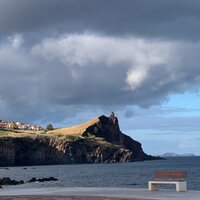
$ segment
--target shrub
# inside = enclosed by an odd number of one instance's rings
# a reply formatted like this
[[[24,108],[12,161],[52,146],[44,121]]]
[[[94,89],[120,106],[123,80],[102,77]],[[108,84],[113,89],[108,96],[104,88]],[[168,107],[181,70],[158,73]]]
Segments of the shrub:
[[[52,124],[48,124],[46,128],[47,131],[54,130],[53,125]]]

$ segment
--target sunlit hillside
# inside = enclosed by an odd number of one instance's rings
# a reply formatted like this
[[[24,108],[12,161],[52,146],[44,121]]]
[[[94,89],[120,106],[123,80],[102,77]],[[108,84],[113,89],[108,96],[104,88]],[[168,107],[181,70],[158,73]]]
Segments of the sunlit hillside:
[[[82,134],[86,129],[87,128],[92,125],[98,122],[99,122],[99,118],[97,117],[94,118],[80,125],[73,126],[71,127],[62,128],[53,130],[54,131],[49,131],[48,134],[61,134],[66,135],[81,136]]]

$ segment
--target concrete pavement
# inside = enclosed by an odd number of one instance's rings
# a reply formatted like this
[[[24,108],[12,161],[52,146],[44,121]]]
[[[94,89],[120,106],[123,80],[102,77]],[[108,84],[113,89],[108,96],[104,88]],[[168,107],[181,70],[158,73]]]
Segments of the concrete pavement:
[[[92,188],[94,187],[88,188],[84,187],[76,188],[78,187],[72,188],[66,188],[62,187],[56,188],[24,188],[5,187],[5,188],[0,190],[0,198],[1,200],[1,196],[6,196],[27,195],[48,195],[57,196],[55,195],[64,196],[62,195],[71,196],[91,196],[110,197],[131,198],[145,199],[166,200],[199,200],[200,198],[200,191],[175,192],[177,191],[174,190],[166,190],[152,191],[148,191],[147,189],[125,188]]]

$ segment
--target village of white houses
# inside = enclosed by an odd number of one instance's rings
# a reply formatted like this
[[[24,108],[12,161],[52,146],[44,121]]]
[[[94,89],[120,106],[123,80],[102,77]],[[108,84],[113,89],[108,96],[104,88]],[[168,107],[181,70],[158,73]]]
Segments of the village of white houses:
[[[15,130],[13,129],[22,130],[31,130],[38,131],[45,130],[40,126],[38,125],[26,124],[19,122],[12,122],[4,121],[0,120],[0,129],[9,130]]]

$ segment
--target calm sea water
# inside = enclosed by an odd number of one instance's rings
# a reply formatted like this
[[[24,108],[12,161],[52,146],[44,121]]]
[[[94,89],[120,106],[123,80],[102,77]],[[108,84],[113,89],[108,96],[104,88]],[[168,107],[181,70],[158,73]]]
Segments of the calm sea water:
[[[176,158],[167,158],[166,160],[150,161],[129,163],[117,164],[93,164],[71,165],[38,166],[18,167],[9,167],[9,170],[0,170],[0,177],[9,177],[13,179],[20,180],[22,179],[26,181],[34,177],[38,178],[54,176],[60,180],[56,182],[32,183],[28,183],[14,187],[26,188],[51,187],[128,187],[147,188],[147,181],[153,178],[153,175],[156,170],[186,170],[188,173],[187,179],[188,189],[193,190],[200,190],[200,157],[178,157]]]

